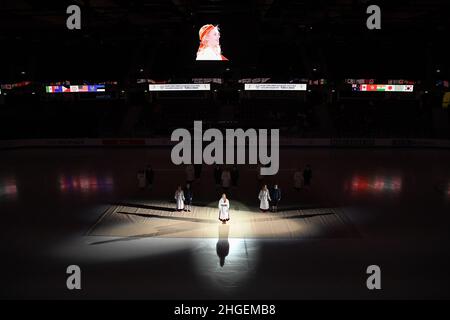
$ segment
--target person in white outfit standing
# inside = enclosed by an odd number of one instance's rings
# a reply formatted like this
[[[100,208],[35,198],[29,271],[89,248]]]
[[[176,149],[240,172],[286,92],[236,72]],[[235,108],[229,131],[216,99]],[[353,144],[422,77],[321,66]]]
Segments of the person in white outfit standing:
[[[178,211],[182,211],[184,208],[184,203],[185,199],[183,190],[182,190],[181,186],[178,186],[177,190],[176,190],[174,198],[175,198],[176,202],[176,210]]]
[[[222,221],[223,224],[227,224],[225,223],[230,220],[229,210],[230,208],[230,203],[226,196],[226,194],[223,194],[221,199],[219,201],[219,206],[218,204],[219,212],[219,220]]]
[[[260,191],[258,198],[260,201],[260,210],[264,212],[266,212],[268,211],[270,207],[269,205],[269,201],[271,201],[270,194],[268,189],[266,185],[263,185],[262,189]]]

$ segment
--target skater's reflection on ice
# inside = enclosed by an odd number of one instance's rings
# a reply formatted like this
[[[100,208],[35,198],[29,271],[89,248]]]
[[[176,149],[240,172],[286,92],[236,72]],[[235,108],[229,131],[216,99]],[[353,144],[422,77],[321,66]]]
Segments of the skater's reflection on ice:
[[[218,230],[219,238],[216,247],[216,251],[220,261],[220,266],[223,267],[225,263],[225,258],[228,256],[230,247],[229,240],[228,242],[229,230],[230,226],[225,224],[223,224],[218,226]]]

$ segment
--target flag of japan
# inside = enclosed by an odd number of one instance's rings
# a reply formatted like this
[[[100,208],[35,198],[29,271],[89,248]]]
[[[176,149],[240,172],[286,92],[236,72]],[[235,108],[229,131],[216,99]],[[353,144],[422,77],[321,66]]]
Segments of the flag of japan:
[[[394,85],[387,85],[386,87],[386,91],[393,92],[391,91],[395,91],[395,89]]]

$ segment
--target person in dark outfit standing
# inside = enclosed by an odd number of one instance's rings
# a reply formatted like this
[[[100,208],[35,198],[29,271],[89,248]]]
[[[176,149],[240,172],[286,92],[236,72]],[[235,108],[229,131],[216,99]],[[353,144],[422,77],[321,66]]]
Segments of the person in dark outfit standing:
[[[150,189],[152,189],[154,178],[154,172],[151,166],[149,165],[148,164],[145,170],[145,175],[147,183],[147,187]]]
[[[312,170],[310,165],[308,164],[304,170],[303,173],[304,187],[309,188],[311,186],[312,174]]]
[[[272,212],[276,212],[278,208],[277,209],[280,199],[281,201],[281,190],[276,183],[271,190],[270,194],[271,202],[271,210]]]
[[[184,211],[186,211],[191,212],[191,208],[193,197],[193,192],[191,188],[190,184],[187,184],[185,188],[184,194],[185,200],[184,205],[185,203]]]

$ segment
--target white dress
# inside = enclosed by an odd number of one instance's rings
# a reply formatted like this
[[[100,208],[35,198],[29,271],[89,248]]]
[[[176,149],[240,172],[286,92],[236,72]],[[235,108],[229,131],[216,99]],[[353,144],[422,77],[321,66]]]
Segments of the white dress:
[[[231,175],[229,171],[228,170],[224,170],[226,171],[223,171],[221,176],[222,184],[223,188],[229,188],[231,184]]]
[[[197,55],[196,60],[222,60],[222,57],[220,52],[209,47],[206,47],[198,52]]]
[[[264,210],[268,210],[269,208],[269,202],[271,199],[268,190],[261,190],[258,197],[260,201],[260,209]]]
[[[182,191],[176,191],[175,194],[175,198],[177,205],[177,210],[183,210],[184,208],[184,199],[185,201],[184,192]]]
[[[230,219],[229,214],[229,212],[230,204],[228,199],[225,200],[224,201],[222,197],[219,201],[219,206],[218,204],[219,212],[219,220],[223,221],[227,221]]]

